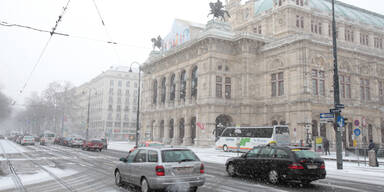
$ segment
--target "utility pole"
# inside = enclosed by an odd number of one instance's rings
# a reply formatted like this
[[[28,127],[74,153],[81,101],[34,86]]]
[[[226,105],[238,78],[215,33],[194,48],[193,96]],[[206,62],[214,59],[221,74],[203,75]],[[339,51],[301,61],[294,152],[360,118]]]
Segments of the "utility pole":
[[[333,78],[334,82],[334,108],[337,109],[340,104],[339,83],[338,71],[337,58],[337,45],[336,32],[335,11],[335,0],[332,0],[332,15],[333,21],[332,19],[333,40],[333,46],[334,66],[334,74]],[[336,153],[337,165],[337,169],[343,169],[342,152],[342,146],[341,129],[342,127],[336,123],[338,121],[340,114],[341,110],[336,110],[335,113],[334,129],[336,134]]]

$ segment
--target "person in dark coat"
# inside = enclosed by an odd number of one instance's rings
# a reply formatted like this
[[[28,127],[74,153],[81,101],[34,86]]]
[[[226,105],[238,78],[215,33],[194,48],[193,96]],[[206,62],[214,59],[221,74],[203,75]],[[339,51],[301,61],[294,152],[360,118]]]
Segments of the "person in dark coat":
[[[325,154],[325,155],[329,154],[330,156],[329,145],[329,140],[326,138],[324,138],[323,141],[323,146]]]
[[[378,148],[375,143],[374,143],[372,139],[371,138],[368,148],[370,150],[374,150],[375,151],[376,165],[378,168],[379,164],[377,157]]]

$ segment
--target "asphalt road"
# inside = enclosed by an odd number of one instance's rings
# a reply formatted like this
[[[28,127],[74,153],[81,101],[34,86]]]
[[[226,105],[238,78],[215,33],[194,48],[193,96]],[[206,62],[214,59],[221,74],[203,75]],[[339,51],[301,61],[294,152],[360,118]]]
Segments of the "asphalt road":
[[[26,191],[30,192],[67,191],[92,192],[101,191],[139,191],[137,187],[126,185],[122,187],[117,187],[114,183],[114,178],[113,173],[114,167],[120,157],[126,156],[128,153],[110,150],[99,152],[86,151],[76,148],[70,148],[56,145],[46,146],[27,146],[28,152],[19,154],[7,155],[15,169],[17,174],[25,174],[29,172],[44,171],[43,169],[47,167],[52,167],[60,169],[77,171],[78,172],[70,176],[59,178],[51,177],[53,179],[34,184],[23,183]],[[271,185],[260,179],[241,177],[229,177],[226,173],[223,165],[219,164],[204,162],[205,168],[206,182],[204,186],[200,187],[198,191],[205,192],[226,192],[255,191],[304,191],[302,192],[322,191],[326,192],[331,191],[339,192],[352,191],[359,191],[380,192],[384,191],[383,186],[348,181],[341,178],[329,178],[314,182],[308,185],[303,185],[296,183],[292,183],[277,185]],[[15,188],[6,191],[20,191]]]

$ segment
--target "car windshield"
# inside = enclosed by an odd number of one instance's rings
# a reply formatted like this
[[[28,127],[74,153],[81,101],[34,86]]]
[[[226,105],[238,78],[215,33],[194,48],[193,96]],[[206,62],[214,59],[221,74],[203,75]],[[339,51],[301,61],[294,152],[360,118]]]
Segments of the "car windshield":
[[[306,159],[310,158],[314,159],[316,158],[320,158],[320,156],[314,152],[313,151],[305,150],[293,150],[297,158],[301,159],[304,158],[308,158]]]
[[[165,146],[163,144],[159,143],[151,143],[147,146],[153,147],[154,146]]]
[[[99,140],[91,140],[92,143],[101,143],[101,141]]]
[[[173,149],[171,150],[166,150],[162,151],[161,156],[162,154],[162,161],[165,162],[174,162],[189,161],[199,161],[199,159],[191,150],[185,149]]]

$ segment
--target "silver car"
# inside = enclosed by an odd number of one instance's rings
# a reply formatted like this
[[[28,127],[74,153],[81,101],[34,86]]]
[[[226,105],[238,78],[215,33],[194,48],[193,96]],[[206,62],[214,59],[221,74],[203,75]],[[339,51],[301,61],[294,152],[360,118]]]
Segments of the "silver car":
[[[141,191],[144,192],[161,189],[169,191],[197,191],[197,188],[205,183],[204,170],[204,166],[194,152],[189,149],[183,148],[169,148],[147,147],[143,147],[133,151],[126,157],[121,158],[114,171],[115,179],[115,183],[120,186],[124,182],[136,185],[141,187]]]
[[[34,145],[35,143],[35,138],[32,136],[25,136],[20,140],[20,144],[23,145]]]

